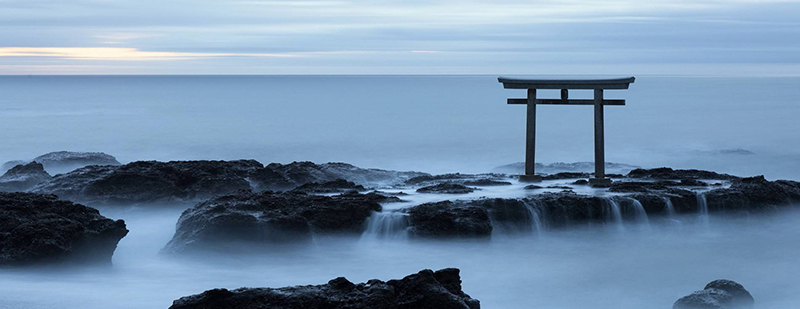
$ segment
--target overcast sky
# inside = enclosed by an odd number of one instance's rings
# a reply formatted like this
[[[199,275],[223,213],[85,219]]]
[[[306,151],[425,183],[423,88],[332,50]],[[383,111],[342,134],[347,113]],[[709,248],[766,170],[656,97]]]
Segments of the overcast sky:
[[[800,1],[751,0],[542,0],[426,0],[383,1],[379,0],[228,0],[0,0],[0,74],[611,74],[748,75],[800,75]]]

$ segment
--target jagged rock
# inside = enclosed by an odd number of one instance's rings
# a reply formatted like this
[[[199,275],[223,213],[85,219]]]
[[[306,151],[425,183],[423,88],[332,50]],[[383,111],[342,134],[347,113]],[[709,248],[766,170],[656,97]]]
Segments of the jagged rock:
[[[417,172],[404,172],[374,169],[359,168],[345,163],[333,163],[317,164],[310,162],[293,162],[289,164],[272,163],[254,172],[249,179],[253,182],[255,190],[276,190],[281,191],[288,190],[307,183],[314,182],[320,183],[342,179],[353,182],[358,185],[374,187],[381,187],[397,185],[413,177],[424,176],[429,174]]]
[[[296,192],[278,193],[269,191],[260,193],[243,190],[230,195],[220,196],[201,203],[183,212],[177,223],[176,232],[172,239],[162,251],[166,253],[182,253],[196,250],[223,249],[241,244],[256,248],[272,244],[310,241],[312,234],[349,234],[358,235],[364,231],[366,219],[374,212],[383,209],[375,200],[379,195],[366,195],[351,193],[331,197],[307,194]]]
[[[501,181],[485,178],[480,178],[482,179],[471,180],[465,181],[463,184],[467,186],[497,186],[512,185],[512,183],[507,181]]]
[[[463,203],[456,203],[449,201],[422,204],[403,210],[410,214],[410,234],[419,237],[487,237],[491,235],[492,227],[488,213],[486,209],[478,206],[466,205]]]
[[[188,202],[206,199],[216,195],[230,193],[242,189],[250,189],[250,184],[247,180],[248,175],[263,166],[255,160],[239,160],[237,161],[172,161],[168,162],[146,161],[139,161],[120,166],[87,166],[65,174],[56,175],[53,179],[31,189],[32,192],[56,194],[62,198],[89,203],[112,204],[123,204],[165,202],[169,201]]]
[[[70,171],[82,167],[90,165],[120,165],[121,163],[117,161],[115,157],[101,152],[83,152],[61,151],[47,153],[37,157],[32,160],[20,160],[10,161],[3,164],[3,169],[7,170],[14,166],[31,162],[37,162],[42,164],[46,170],[52,173],[61,173]]]
[[[558,180],[563,179],[584,178],[588,178],[592,177],[592,174],[588,173],[565,172],[560,172],[562,173],[550,174],[552,175],[546,175],[542,176],[543,181],[544,180]]]
[[[629,172],[625,177],[632,178],[637,178],[641,179],[645,178],[660,179],[705,179],[728,180],[734,180],[740,178],[735,176],[708,171],[689,169],[681,169],[675,170],[671,168],[663,167],[662,168],[646,169],[635,169]]]
[[[730,280],[721,279],[713,281],[706,285],[704,289],[683,297],[674,303],[673,309],[750,309],[754,308],[754,299],[750,293],[740,284]]]
[[[336,180],[320,183],[313,182],[304,184],[291,190],[295,192],[318,193],[333,193],[353,191],[366,191],[367,189],[361,185],[357,185],[353,182],[342,179],[336,179]]]
[[[432,193],[455,194],[464,194],[473,192],[477,189],[454,183],[440,183],[435,185],[424,187],[415,190],[420,193]]]
[[[115,221],[102,216],[96,209],[67,201],[59,200],[56,196],[16,192],[18,193],[0,193],[0,265],[22,265],[54,263],[110,264],[113,253],[120,239],[129,233],[123,220]]]
[[[767,207],[783,206],[791,203],[800,202],[800,182],[781,180],[771,182],[767,180],[762,176],[744,178],[734,180],[729,188],[716,189],[705,193],[708,205],[709,211],[736,210],[745,210],[743,211],[755,210]]]
[[[337,195],[338,197],[351,198],[357,198],[372,201],[379,203],[383,203],[402,202],[400,198],[394,195],[385,193],[383,192],[375,191],[363,194],[357,191],[353,190]]]
[[[0,177],[0,191],[8,192],[25,191],[36,185],[47,181],[52,178],[44,169],[42,164],[36,162],[32,162],[24,165],[18,165],[12,168]]]
[[[271,308],[294,309],[431,309],[480,309],[480,302],[462,291],[459,270],[454,268],[447,268],[435,272],[427,269],[398,280],[390,280],[386,282],[374,278],[364,283],[355,284],[342,277],[330,280],[327,284],[274,288],[241,288],[233,290],[221,289],[208,290],[200,294],[184,297],[174,301],[170,309],[200,309],[204,308],[227,309],[254,309]]]

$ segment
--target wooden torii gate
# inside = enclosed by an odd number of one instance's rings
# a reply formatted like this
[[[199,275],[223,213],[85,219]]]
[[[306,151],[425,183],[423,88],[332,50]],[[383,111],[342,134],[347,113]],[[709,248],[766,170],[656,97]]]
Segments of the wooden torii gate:
[[[577,80],[552,80],[530,79],[518,79],[499,77],[498,80],[505,89],[527,89],[527,99],[508,99],[507,104],[527,104],[527,121],[526,142],[525,173],[520,176],[520,181],[531,182],[541,181],[541,177],[535,174],[534,164],[535,160],[536,104],[555,105],[594,105],[594,119],[595,169],[594,178],[589,179],[590,185],[597,187],[602,187],[611,185],[611,180],[605,177],[604,142],[604,105],[625,105],[625,100],[604,100],[603,95],[605,89],[628,89],[630,84],[634,82],[634,77],[611,79]],[[594,90],[594,100],[568,99],[568,89]],[[561,89],[561,99],[536,99],[536,89]]]

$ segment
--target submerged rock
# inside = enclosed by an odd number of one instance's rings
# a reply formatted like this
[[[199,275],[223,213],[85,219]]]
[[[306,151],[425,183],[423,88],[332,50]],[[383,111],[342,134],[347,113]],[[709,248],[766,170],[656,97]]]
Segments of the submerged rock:
[[[65,262],[95,264],[110,264],[112,256],[120,239],[129,233],[123,220],[112,220],[102,216],[96,209],[62,200],[53,195],[45,195],[29,193],[0,193],[0,265],[24,265]]]
[[[329,197],[295,192],[280,193],[270,192],[255,193],[248,190],[214,198],[199,204],[183,212],[177,223],[175,235],[161,252],[168,253],[180,253],[197,250],[224,249],[242,244],[252,248],[262,247],[266,245],[310,241],[313,234],[344,234],[359,235],[365,230],[365,223],[372,213],[382,209],[375,199],[386,198],[376,194],[368,195],[352,193]]]
[[[274,288],[241,288],[233,290],[221,289],[208,290],[200,294],[184,297],[174,301],[170,309],[199,309],[204,308],[227,309],[251,309],[272,308],[295,309],[393,309],[397,308],[434,309],[480,309],[480,302],[462,291],[459,270],[454,268],[447,268],[435,272],[427,269],[398,280],[390,280],[386,282],[374,278],[364,283],[355,284],[343,277],[330,280],[327,284]]]
[[[54,194],[66,199],[89,203],[112,204],[126,204],[164,202],[186,202],[202,200],[216,195],[230,193],[242,189],[250,189],[250,184],[247,180],[248,175],[263,166],[258,162],[253,160],[240,160],[236,161],[172,161],[168,162],[148,161],[139,161],[120,166],[87,166],[65,174],[56,175],[53,179],[31,189],[32,192]]]
[[[447,183],[441,183],[434,185],[420,188],[415,191],[422,193],[432,193],[455,194],[464,194],[474,192],[476,189],[459,184],[446,182]]]
[[[73,170],[82,167],[90,165],[120,165],[121,163],[117,161],[115,157],[101,152],[83,152],[60,151],[56,152],[51,152],[37,157],[32,160],[25,161],[23,160],[10,161],[3,164],[3,169],[7,170],[16,165],[32,162],[37,162],[42,164],[45,170],[55,173],[61,173]]]
[[[22,165],[18,165],[12,168],[0,177],[0,191],[9,192],[25,191],[38,184],[48,181],[52,178],[44,169],[42,164],[34,162]]]
[[[335,193],[353,191],[365,191],[367,190],[364,186],[355,184],[354,182],[341,179],[336,179],[336,180],[320,183],[313,182],[304,184],[291,190],[291,191],[295,192],[318,193]]]
[[[512,183],[507,181],[503,181],[495,180],[487,178],[480,178],[482,179],[471,180],[465,181],[463,184],[467,186],[501,186],[512,185]]]
[[[632,178],[637,178],[641,179],[645,178],[658,179],[705,179],[728,180],[734,180],[740,178],[735,176],[708,171],[692,169],[681,169],[675,170],[671,168],[663,167],[662,168],[646,169],[635,169],[629,172],[625,177]]]
[[[683,297],[674,303],[673,309],[750,309],[754,308],[754,299],[750,293],[740,284],[730,280],[721,279],[713,281],[706,285],[704,289],[693,293]]]

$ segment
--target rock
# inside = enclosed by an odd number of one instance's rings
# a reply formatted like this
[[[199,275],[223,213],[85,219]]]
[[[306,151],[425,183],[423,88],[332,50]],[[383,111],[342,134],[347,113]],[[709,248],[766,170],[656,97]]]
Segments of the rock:
[[[0,176],[0,191],[8,192],[25,191],[36,185],[47,181],[52,178],[44,169],[42,164],[36,162],[32,162],[24,165],[18,165],[7,171],[4,175]]]
[[[227,309],[253,309],[272,308],[295,309],[393,309],[397,308],[434,309],[480,309],[480,302],[464,293],[461,288],[461,281],[458,269],[448,268],[434,272],[426,269],[399,280],[390,280],[386,282],[374,278],[364,283],[355,284],[342,277],[330,280],[327,284],[274,288],[241,288],[233,290],[221,289],[208,290],[200,294],[184,297],[174,301],[170,309],[199,309],[204,308]]]
[[[537,185],[528,185],[523,188],[527,190],[541,189],[544,187]]]
[[[588,180],[584,179],[579,179],[575,181],[571,184],[578,185],[587,185],[589,184]]]
[[[700,170],[690,169],[685,170],[681,169],[675,170],[671,168],[663,167],[662,168],[646,169],[635,169],[629,172],[625,177],[632,178],[636,178],[643,179],[641,178],[662,179],[705,179],[728,180],[734,180],[740,178],[735,176],[713,172]]]
[[[754,308],[754,299],[750,293],[740,284],[730,280],[721,279],[713,281],[706,285],[704,289],[683,297],[674,303],[673,309],[749,309]]]
[[[0,265],[24,265],[58,263],[109,264],[118,242],[129,232],[123,220],[112,220],[102,216],[96,209],[62,200],[53,195],[19,193],[0,193]]]
[[[551,174],[564,172],[583,173],[590,173],[594,171],[594,162],[577,162],[571,163],[558,162],[549,164],[535,163],[535,170],[539,173]],[[510,174],[522,174],[524,171],[524,162],[515,163],[501,166],[492,169],[492,172]],[[610,173],[626,173],[634,169],[638,168],[638,166],[618,163],[606,162],[605,165],[605,170]]]
[[[186,203],[207,199],[216,195],[231,193],[243,189],[250,189],[250,184],[247,179],[248,175],[263,166],[258,162],[253,160],[240,160],[236,161],[172,161],[168,162],[148,161],[139,161],[120,166],[87,166],[65,174],[56,175],[53,179],[32,188],[31,192],[56,194],[62,198],[88,203],[107,204],[124,204],[172,202]]]
[[[358,185],[373,187],[382,187],[398,185],[411,178],[429,174],[418,172],[403,172],[375,169],[366,169],[343,163],[333,163],[317,164],[310,162],[293,162],[289,164],[272,163],[254,172],[250,177],[256,190],[274,190],[281,191],[288,190],[307,183],[314,182],[320,183],[342,179],[353,182]]]
[[[467,186],[497,186],[512,185],[512,183],[507,181],[500,181],[487,178],[480,178],[482,179],[464,181],[466,182],[462,183]]]
[[[183,212],[177,223],[175,235],[161,252],[168,253],[182,253],[197,250],[225,250],[236,247],[241,244],[254,248],[264,248],[269,245],[311,241],[312,234],[342,234],[359,235],[365,230],[365,223],[372,213],[383,208],[374,199],[385,198],[378,195],[365,195],[354,193],[330,197],[293,192],[282,193],[270,192],[255,193],[247,189],[228,195],[220,196],[201,203]]]
[[[415,190],[420,193],[432,193],[455,194],[464,194],[473,192],[477,189],[465,186],[460,184],[452,183],[440,183],[435,185],[424,187]]]
[[[565,179],[584,178],[588,178],[592,177],[592,174],[588,173],[565,172],[561,173],[559,173],[548,175],[542,176],[543,181],[544,180],[556,180]]]
[[[403,210],[409,214],[410,228],[410,235],[418,237],[489,237],[492,231],[492,227],[488,213],[486,209],[478,206],[469,205],[461,202],[457,203],[449,201],[430,203],[422,204]]]
[[[291,190],[291,191],[295,192],[316,193],[335,193],[353,191],[366,191],[367,189],[361,185],[357,185],[353,182],[342,179],[336,179],[336,180],[320,183],[313,182],[304,184]]]
[[[356,198],[363,199],[376,202],[377,203],[385,203],[402,202],[402,200],[394,194],[390,194],[383,192],[375,191],[363,194],[357,191],[353,190],[337,195],[338,197],[349,198]]]
[[[780,206],[785,206],[792,203],[800,202],[800,182],[781,180],[771,182],[767,180],[762,176],[753,177],[734,180],[729,188],[725,188],[712,190],[705,193],[709,211],[737,210],[744,211],[749,211]]]
[[[55,174],[67,172],[82,167],[90,165],[120,165],[121,163],[117,161],[115,157],[101,152],[81,152],[59,151],[57,152],[52,152],[38,156],[32,160],[27,161],[23,160],[10,161],[3,164],[3,168],[7,170],[14,166],[31,162],[37,162],[42,164],[45,170]]]

